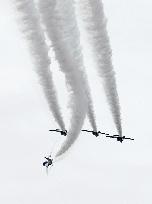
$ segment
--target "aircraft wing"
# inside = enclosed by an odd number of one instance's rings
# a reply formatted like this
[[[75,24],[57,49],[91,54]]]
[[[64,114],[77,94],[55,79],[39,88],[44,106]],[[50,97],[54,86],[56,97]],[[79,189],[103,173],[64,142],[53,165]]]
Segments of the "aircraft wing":
[[[134,140],[134,138],[128,138],[126,137],[123,139]]]
[[[54,130],[50,130],[48,131],[60,132],[62,132],[58,129],[52,129]]]
[[[119,138],[115,136],[106,135],[106,137],[113,138]]]
[[[103,133],[99,131],[98,133],[106,135],[105,134],[107,133]]]
[[[85,130],[81,130],[87,132],[91,132],[93,131]]]

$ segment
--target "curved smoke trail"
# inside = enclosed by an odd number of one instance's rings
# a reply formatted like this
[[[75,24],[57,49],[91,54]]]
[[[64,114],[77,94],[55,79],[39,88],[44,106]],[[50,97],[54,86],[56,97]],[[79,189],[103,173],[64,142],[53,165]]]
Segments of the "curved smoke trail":
[[[60,156],[66,152],[76,140],[80,132],[86,115],[87,107],[87,102],[86,95],[84,89],[84,84],[85,82],[82,70],[81,69],[83,65],[81,58],[82,58],[80,50],[79,33],[78,35],[77,27],[75,19],[75,14],[74,9],[73,0],[40,0],[39,3],[39,7],[42,19],[46,29],[47,34],[52,43],[52,46],[55,52],[56,57],[60,65],[61,70],[65,75],[67,83],[70,93],[71,100],[70,102],[72,114],[71,122],[67,137],[65,141],[62,145],[58,152],[57,151],[56,157]]]
[[[36,69],[36,71],[39,77],[40,82],[43,88],[44,92],[46,98],[50,108],[56,121],[62,130],[65,130],[65,126],[60,110],[56,94],[56,91],[53,82],[52,74],[50,70],[50,65],[51,63],[48,54],[49,49],[45,41],[45,37],[42,29],[40,23],[39,14],[38,16],[37,10],[34,4],[33,0],[15,0],[15,5],[18,11],[21,15],[20,16],[20,21],[22,30],[27,39],[29,43],[30,49],[35,61]]]
[[[88,34],[89,41],[90,41],[93,47],[94,54],[94,58],[96,59],[98,71],[100,76],[103,80],[104,87],[109,105],[113,116],[116,127],[120,135],[122,135],[121,118],[119,101],[116,84],[115,75],[113,67],[111,58],[112,54],[110,46],[109,39],[106,27],[106,20],[103,9],[103,5],[101,1],[102,0],[79,0],[80,10],[82,13],[83,22],[86,30]]]

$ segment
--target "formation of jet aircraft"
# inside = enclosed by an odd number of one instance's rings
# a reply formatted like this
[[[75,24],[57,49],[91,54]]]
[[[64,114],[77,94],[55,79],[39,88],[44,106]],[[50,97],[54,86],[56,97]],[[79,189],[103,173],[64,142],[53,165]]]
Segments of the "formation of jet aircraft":
[[[105,135],[105,137],[109,138],[113,138],[118,140],[117,141],[122,143],[124,140],[134,140],[133,138],[125,137],[126,136],[114,135],[109,135],[108,133],[104,133],[100,131],[88,130],[85,129],[81,131],[86,132],[87,132],[92,134],[97,137],[100,135],[98,134]],[[50,167],[48,166],[53,166],[53,160],[50,155],[49,157],[45,157],[46,161],[43,162],[43,166],[47,167],[45,168],[47,169]],[[67,134],[67,130],[64,130],[57,129],[53,130],[49,130],[49,131],[54,132],[59,132],[61,135],[66,136]]]
[[[100,132],[102,131],[87,130],[85,129],[81,131],[91,133],[95,136],[97,137],[100,135],[98,134],[104,135],[109,138],[116,138],[117,140],[118,141],[122,143],[124,140],[135,140],[133,138],[125,137],[126,136],[114,135],[109,135],[108,133]],[[64,130],[57,129],[53,130],[49,130],[49,131],[53,131],[58,132],[62,135],[66,136],[67,134],[67,130]]]

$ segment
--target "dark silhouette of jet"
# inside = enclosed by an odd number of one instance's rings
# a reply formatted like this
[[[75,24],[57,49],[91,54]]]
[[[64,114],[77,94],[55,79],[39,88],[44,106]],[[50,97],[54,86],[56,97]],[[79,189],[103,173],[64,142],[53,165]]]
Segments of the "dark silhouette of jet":
[[[48,130],[54,132],[52,131],[57,132],[58,132],[62,135],[66,136],[67,134],[67,130],[62,130],[57,129],[53,130]]]
[[[43,163],[43,167],[44,165],[47,169],[49,166],[53,166],[53,159],[49,158],[50,157],[45,157],[46,161],[44,162]]]
[[[104,135],[106,134],[99,131],[95,131],[85,130],[81,130],[83,131],[91,133],[97,137],[100,135],[98,134],[104,134]]]
[[[112,138],[116,138],[117,140],[118,141],[122,143],[124,140],[135,140],[133,138],[129,138],[124,136],[117,135],[109,136],[111,135],[106,135],[106,137]]]

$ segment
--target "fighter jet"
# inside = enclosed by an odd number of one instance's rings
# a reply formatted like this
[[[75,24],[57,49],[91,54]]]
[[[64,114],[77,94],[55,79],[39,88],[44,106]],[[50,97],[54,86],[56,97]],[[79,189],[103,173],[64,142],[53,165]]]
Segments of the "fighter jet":
[[[43,167],[44,165],[47,169],[49,166],[53,166],[53,159],[52,159],[49,157],[45,157],[46,160],[47,161],[43,162]]]
[[[99,135],[100,134],[106,134],[99,131],[93,131],[87,130],[83,130],[81,131],[89,132],[96,136],[97,138]]]
[[[66,136],[67,134],[67,130],[62,130],[56,129],[54,130],[50,130],[48,131],[60,132],[60,134]]]
[[[122,143],[125,139],[131,140],[135,140],[132,138],[128,138],[124,136],[117,135],[109,136],[111,135],[106,135],[106,137],[112,138],[116,138],[117,140],[118,141]]]

